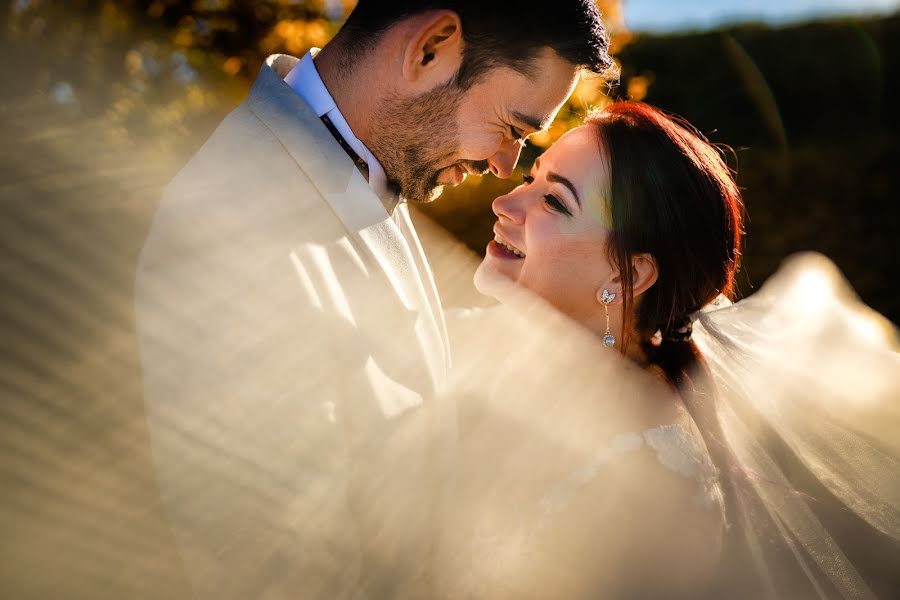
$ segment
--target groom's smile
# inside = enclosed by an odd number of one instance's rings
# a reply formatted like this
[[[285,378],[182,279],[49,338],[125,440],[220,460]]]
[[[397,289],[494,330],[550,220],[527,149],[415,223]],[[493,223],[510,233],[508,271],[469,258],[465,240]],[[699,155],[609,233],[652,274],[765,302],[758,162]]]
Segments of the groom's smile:
[[[450,185],[457,186],[464,182],[468,173],[461,165],[457,164],[443,170],[438,177],[438,182],[445,185]]]
[[[490,169],[489,163],[485,161],[469,162],[471,161],[462,161],[442,170],[439,174],[437,178],[438,183],[442,185],[450,185],[457,186],[464,182],[468,175],[477,176],[482,176],[488,173]]]

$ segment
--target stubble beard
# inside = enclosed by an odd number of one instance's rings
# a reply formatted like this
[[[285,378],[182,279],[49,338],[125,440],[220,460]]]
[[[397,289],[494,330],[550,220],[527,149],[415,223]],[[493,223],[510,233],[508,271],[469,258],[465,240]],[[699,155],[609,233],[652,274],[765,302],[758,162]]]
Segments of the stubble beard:
[[[459,145],[457,114],[463,93],[451,82],[411,99],[386,98],[374,111],[374,118],[380,132],[371,143],[370,149],[384,168],[389,184],[407,200],[415,202],[430,202],[437,198],[443,189],[438,180],[441,170],[451,165],[453,156]]]

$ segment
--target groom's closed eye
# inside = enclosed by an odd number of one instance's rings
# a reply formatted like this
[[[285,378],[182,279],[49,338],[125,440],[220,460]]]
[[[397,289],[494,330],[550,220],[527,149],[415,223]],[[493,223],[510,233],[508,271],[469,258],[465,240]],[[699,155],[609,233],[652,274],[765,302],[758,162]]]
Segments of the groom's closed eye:
[[[547,129],[552,121],[552,117],[540,118],[522,113],[517,111],[512,111],[512,116],[515,120],[524,125],[534,133],[543,131]]]

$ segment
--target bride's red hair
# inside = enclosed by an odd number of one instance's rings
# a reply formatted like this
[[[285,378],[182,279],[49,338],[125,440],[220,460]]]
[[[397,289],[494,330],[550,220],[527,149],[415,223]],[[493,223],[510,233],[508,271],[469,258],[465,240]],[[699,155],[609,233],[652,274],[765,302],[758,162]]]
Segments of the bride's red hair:
[[[633,279],[630,256],[648,252],[657,261],[658,281],[641,296],[628,330],[637,331],[641,342],[646,342],[657,331],[667,334],[684,326],[689,316],[720,294],[732,298],[741,254],[743,204],[740,193],[721,152],[684,120],[671,117],[646,104],[635,102],[617,102],[591,115],[587,120],[597,131],[601,155],[609,163],[612,228],[608,245],[609,259],[620,270],[627,312],[634,299],[630,295]]]

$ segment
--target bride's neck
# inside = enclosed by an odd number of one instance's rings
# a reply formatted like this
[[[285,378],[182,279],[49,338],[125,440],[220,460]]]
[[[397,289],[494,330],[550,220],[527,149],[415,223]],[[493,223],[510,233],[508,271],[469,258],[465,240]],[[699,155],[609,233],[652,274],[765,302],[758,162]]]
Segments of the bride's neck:
[[[641,340],[636,334],[632,333],[629,338],[623,350],[623,354],[635,363],[643,368],[648,368],[653,366],[644,348],[644,345]]]
[[[611,323],[611,328],[616,338],[616,345],[613,347],[618,349],[624,356],[643,368],[647,367],[651,364],[639,334],[635,331],[628,332],[627,341],[623,333],[623,327],[616,316],[613,316]],[[605,317],[593,317],[587,320],[582,320],[581,324],[592,332],[601,342],[606,333],[606,322]]]

